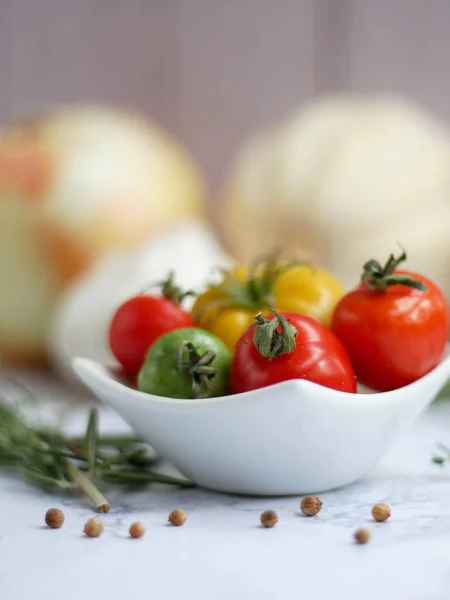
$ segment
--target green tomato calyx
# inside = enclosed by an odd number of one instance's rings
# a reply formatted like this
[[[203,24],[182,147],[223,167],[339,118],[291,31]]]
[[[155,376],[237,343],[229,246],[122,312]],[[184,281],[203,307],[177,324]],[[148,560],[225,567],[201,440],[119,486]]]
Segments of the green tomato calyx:
[[[254,327],[253,339],[253,343],[260,354],[270,360],[278,356],[292,352],[296,346],[297,331],[295,327],[289,324],[289,320],[283,315],[271,309],[271,312],[276,316],[271,319],[265,318],[262,313],[258,313],[255,318],[255,323],[250,327]]]
[[[207,310],[216,309],[217,313],[229,308],[238,308],[251,311],[272,306],[274,300],[272,292],[275,284],[280,275],[300,263],[296,260],[281,262],[280,258],[281,254],[278,250],[269,255],[255,260],[250,266],[248,277],[243,281],[237,277],[230,270],[222,270],[223,279],[218,285],[210,285],[210,289],[219,291],[219,296],[194,313],[194,319],[199,320]]]
[[[176,366],[179,371],[187,373],[192,377],[192,388],[191,399],[198,399],[203,391],[207,392],[211,391],[211,381],[216,375],[216,369],[210,366],[216,357],[216,355],[213,351],[209,350],[202,355],[200,355],[197,348],[190,341],[185,341],[180,344],[177,353],[176,362]]]
[[[169,274],[165,280],[160,283],[161,288],[161,292],[164,298],[168,299],[175,303],[180,305],[186,297],[195,295],[195,292],[189,290],[184,292],[179,286],[175,284],[174,279],[175,275],[173,271],[169,273]]]
[[[394,273],[399,264],[407,259],[407,253],[402,248],[402,254],[396,258],[392,253],[389,257],[384,267],[378,262],[372,259],[365,263],[363,267],[363,271],[361,277],[361,282],[364,286],[374,290],[384,292],[391,286],[396,285],[402,285],[425,292],[428,288],[419,280],[408,274]]]
[[[181,305],[185,298],[189,296],[194,296],[195,292],[191,290],[184,291],[174,282],[175,274],[171,270],[165,280],[154,283],[141,290],[140,294],[145,294],[149,292],[151,288],[159,287],[162,297],[167,299],[178,305]]]

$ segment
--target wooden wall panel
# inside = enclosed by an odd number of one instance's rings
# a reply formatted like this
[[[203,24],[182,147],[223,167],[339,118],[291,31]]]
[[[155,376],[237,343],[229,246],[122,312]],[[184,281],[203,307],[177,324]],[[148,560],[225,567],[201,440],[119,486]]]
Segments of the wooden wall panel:
[[[295,104],[312,95],[314,91],[313,61],[314,19],[313,0],[244,0],[230,0],[223,2],[204,0],[189,0],[181,3],[180,36],[180,70],[181,126],[182,136],[200,159],[213,180],[217,181],[232,152],[243,137],[255,129],[281,115]]]
[[[373,90],[382,89],[398,91],[422,103],[446,119],[450,121],[450,2],[446,0],[366,0],[348,0],[349,34],[350,45],[348,55],[342,58],[349,62],[350,76],[349,88],[356,90]]]
[[[0,123],[10,115],[12,110],[12,39],[11,35],[12,31],[11,23],[12,11],[11,4],[14,0],[0,0]]]
[[[411,96],[450,121],[450,0],[259,0],[0,0],[0,123],[59,103],[100,101],[137,107],[156,119],[184,141],[199,160],[214,184],[219,182],[233,152],[247,134],[266,123],[278,119],[287,111],[314,94],[346,89],[357,90],[391,89]]]
[[[13,74],[12,91],[13,105],[12,116],[16,117],[33,110],[61,103],[88,101],[105,102],[142,108],[167,126],[172,126],[178,111],[178,71],[177,24],[178,2],[159,0],[13,0],[12,28],[12,70]]]
[[[314,47],[314,72],[315,94],[323,94],[348,89],[350,81],[349,58],[349,22],[350,0],[319,0],[314,3],[315,22]]]

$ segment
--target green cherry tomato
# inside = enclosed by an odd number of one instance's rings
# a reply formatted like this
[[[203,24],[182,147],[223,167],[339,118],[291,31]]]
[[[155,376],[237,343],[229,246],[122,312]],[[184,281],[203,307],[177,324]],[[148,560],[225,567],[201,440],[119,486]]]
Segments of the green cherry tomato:
[[[229,371],[231,359],[231,352],[220,338],[202,329],[189,327],[175,330],[162,336],[153,344],[148,352],[144,363],[138,375],[138,386],[140,391],[159,396],[182,399],[211,398],[225,395],[228,391]]]

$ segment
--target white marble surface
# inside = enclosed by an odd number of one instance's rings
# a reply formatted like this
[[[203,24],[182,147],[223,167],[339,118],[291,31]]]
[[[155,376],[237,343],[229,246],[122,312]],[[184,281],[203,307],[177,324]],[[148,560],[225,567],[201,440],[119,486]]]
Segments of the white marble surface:
[[[0,474],[0,600],[75,600],[137,598],[161,600],[289,600],[298,598],[388,600],[449,600],[450,593],[450,468],[440,468],[429,462],[437,441],[450,441],[450,401],[436,403],[389,454],[374,472],[363,481],[343,489],[321,495],[324,505],[320,515],[308,519],[299,512],[299,498],[251,498],[222,495],[198,489],[184,490],[156,487],[137,492],[110,489],[107,494],[112,506],[111,512],[104,516],[105,532],[98,540],[82,536],[83,523],[94,514],[83,497],[50,496],[9,475]],[[61,530],[47,530],[43,521],[46,510],[53,505],[63,507],[67,521]],[[385,523],[377,524],[370,519],[370,508],[374,502],[389,502],[393,516]],[[174,507],[182,507],[190,514],[186,525],[177,529],[166,524],[168,514]],[[279,513],[279,524],[268,531],[259,526],[259,514],[269,507]],[[352,531],[361,526],[370,528],[374,537],[367,546],[356,546],[352,540]],[[148,527],[145,537],[140,540],[130,540],[127,535],[128,525],[135,520],[142,520]],[[31,377],[31,382],[44,396],[60,394],[58,386],[41,385]],[[102,414],[102,425],[115,431],[122,424],[108,412]]]

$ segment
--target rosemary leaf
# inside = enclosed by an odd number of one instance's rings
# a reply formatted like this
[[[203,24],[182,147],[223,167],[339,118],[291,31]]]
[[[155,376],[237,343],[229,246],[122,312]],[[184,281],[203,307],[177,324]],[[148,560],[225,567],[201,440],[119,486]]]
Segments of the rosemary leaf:
[[[46,485],[56,486],[67,489],[71,487],[70,483],[65,480],[61,479],[54,478],[50,476],[34,470],[25,466],[25,465],[18,463],[17,466],[22,470],[26,477],[34,481],[34,482]]]
[[[103,480],[113,483],[135,483],[139,484],[152,483],[160,483],[190,488],[196,486],[192,482],[182,479],[170,476],[144,470],[121,469],[105,471],[101,475]]]
[[[440,441],[437,445],[437,448],[448,455],[450,455],[450,448],[441,442]]]
[[[45,454],[61,458],[65,458],[73,460],[77,460],[81,461],[86,462],[87,459],[83,458],[81,458],[69,452],[65,452],[64,450],[60,450],[57,448],[53,448],[55,449],[50,449],[44,450],[46,449],[39,450],[40,455],[41,454]]]
[[[124,449],[129,446],[138,443],[142,443],[141,439],[135,436],[129,435],[98,435],[97,440],[98,448],[102,447],[116,449]],[[76,436],[70,439],[72,443],[78,445],[82,444],[85,440],[85,436],[83,437]]]
[[[96,408],[91,408],[86,434],[85,448],[87,453],[88,461],[89,475],[94,476],[96,468],[97,462],[97,455],[98,425],[98,412]]]
[[[110,470],[110,467],[122,465],[128,463],[133,455],[130,456],[126,454],[120,454],[120,455],[106,460],[102,462],[100,470],[100,474],[101,473],[105,472],[106,469]]]
[[[61,480],[64,479],[64,474],[62,464],[63,457],[61,451],[59,451],[55,444],[51,444],[47,452],[49,453],[53,460],[53,467],[57,478]]]

